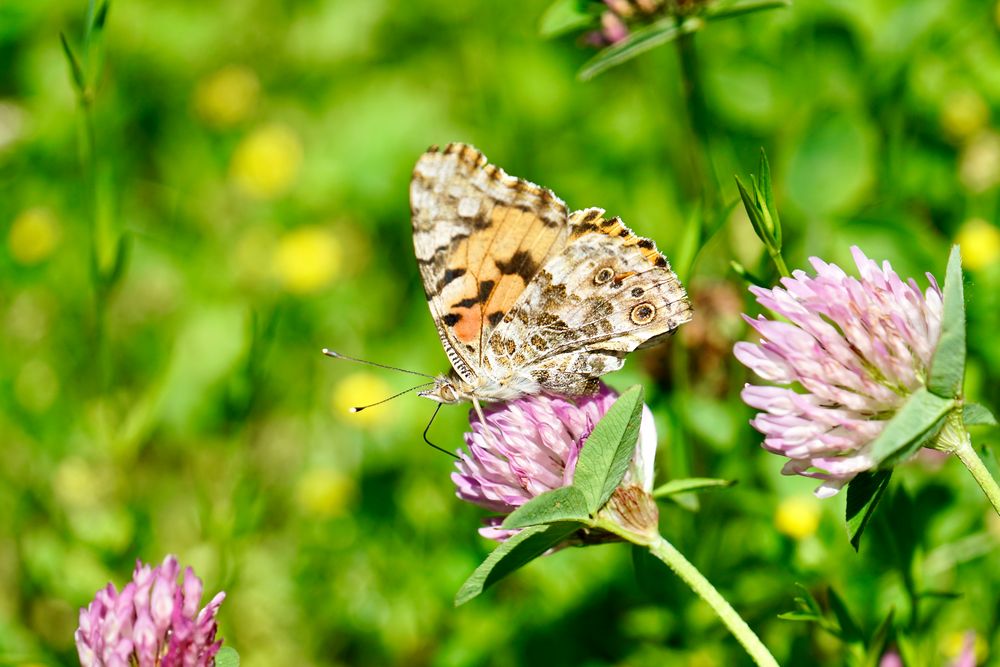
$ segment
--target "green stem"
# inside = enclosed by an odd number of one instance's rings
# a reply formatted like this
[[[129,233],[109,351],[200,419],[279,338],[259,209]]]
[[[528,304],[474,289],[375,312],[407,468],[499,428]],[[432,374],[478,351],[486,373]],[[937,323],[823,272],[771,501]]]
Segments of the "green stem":
[[[712,160],[709,148],[709,129],[710,121],[708,107],[704,97],[704,90],[701,80],[693,32],[683,32],[676,40],[682,80],[682,86],[695,150],[691,153],[700,195],[704,206],[704,219],[714,221],[719,212],[720,184]]]
[[[773,250],[769,248],[768,250],[769,254],[777,268],[780,274],[784,277],[791,277],[791,274],[784,260],[780,250]]]
[[[669,567],[696,593],[709,604],[725,625],[740,643],[758,666],[765,667],[778,667],[778,663],[758,637],[732,607],[692,563],[688,561],[680,552],[663,537],[649,545],[651,553],[662,561]]]
[[[953,450],[972,475],[989,500],[996,512],[1000,515],[1000,487],[976,452],[972,445],[970,436],[965,429],[959,429],[960,440]]]

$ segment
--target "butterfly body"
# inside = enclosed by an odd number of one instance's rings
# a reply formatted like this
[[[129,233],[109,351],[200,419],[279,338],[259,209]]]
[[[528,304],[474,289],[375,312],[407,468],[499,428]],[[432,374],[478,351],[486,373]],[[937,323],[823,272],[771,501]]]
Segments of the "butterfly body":
[[[434,388],[420,394],[443,403],[503,401],[544,392],[570,396],[596,391],[599,377],[621,367],[628,352],[657,343],[692,316],[684,289],[652,241],[636,236],[618,218],[604,219],[604,211],[593,207],[569,214],[564,203],[549,190],[511,176],[489,163],[477,149],[465,144],[450,144],[442,150],[431,149],[418,160],[410,187],[415,251],[431,313],[453,371],[436,379]]]

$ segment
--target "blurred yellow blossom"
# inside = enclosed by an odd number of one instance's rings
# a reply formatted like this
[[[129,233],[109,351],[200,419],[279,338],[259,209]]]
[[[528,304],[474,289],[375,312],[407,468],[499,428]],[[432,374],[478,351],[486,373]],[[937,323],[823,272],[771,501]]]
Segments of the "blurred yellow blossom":
[[[972,218],[964,223],[957,232],[956,241],[961,248],[963,264],[968,269],[975,270],[983,268],[997,261],[1000,256],[1000,229],[981,218]]]
[[[53,476],[53,488],[54,496],[64,508],[82,508],[89,511],[93,506],[101,504],[116,491],[117,480],[111,469],[95,465],[79,456],[69,456],[61,461],[57,467]]]
[[[238,144],[235,150],[230,166],[230,174],[237,187],[250,196],[259,199],[273,199],[287,192],[293,184],[298,174],[303,155],[301,140],[293,129],[283,124],[273,123],[256,128]]]
[[[251,68],[239,65],[229,65],[212,73],[199,82],[195,91],[194,102],[196,112],[208,124],[217,127],[230,127],[239,123],[247,118],[255,108],[259,97],[260,85],[257,75]]]
[[[394,414],[392,407],[381,406],[356,413],[350,413],[352,407],[366,405],[386,398],[392,394],[392,388],[379,377],[366,371],[361,371],[348,376],[339,382],[333,393],[331,404],[333,410],[351,423],[362,425],[382,424]]]
[[[974,655],[975,659],[971,661],[948,663],[956,665],[975,665],[984,664],[990,648],[984,638],[972,630],[951,632],[945,635],[941,644],[941,650],[947,660],[955,660],[964,654],[970,657]]]
[[[990,112],[989,108],[981,95],[971,89],[950,93],[946,98],[942,110],[941,121],[942,127],[948,135],[961,140],[973,135],[984,127],[989,120]]]
[[[272,261],[273,272],[282,285],[289,291],[295,293],[307,293],[315,291],[328,285],[338,273],[342,259],[342,250],[338,239],[328,230],[319,226],[304,226],[288,232],[279,239]]]
[[[798,495],[783,499],[778,506],[774,518],[775,525],[778,531],[794,539],[802,539],[814,535],[818,528],[821,515],[821,508],[818,500],[812,495]]]
[[[975,193],[984,192],[1000,183],[1000,135],[991,130],[985,130],[980,132],[966,144],[959,157],[959,174],[962,184],[969,190]]]
[[[0,152],[13,145],[23,136],[24,130],[26,124],[25,119],[26,113],[20,106],[8,101],[0,101]]]
[[[296,498],[301,509],[307,514],[327,518],[343,515],[354,495],[355,488],[351,479],[336,470],[329,468],[310,468],[299,479],[296,486]]]
[[[49,257],[58,244],[60,236],[59,224],[52,212],[48,208],[36,207],[25,210],[14,220],[8,235],[8,246],[13,259],[23,265],[31,265],[39,263]]]
[[[51,406],[59,392],[59,380],[51,366],[45,361],[38,359],[34,359],[26,362],[22,365],[16,377],[14,385],[14,391],[16,399],[25,409],[37,413],[43,412]]]

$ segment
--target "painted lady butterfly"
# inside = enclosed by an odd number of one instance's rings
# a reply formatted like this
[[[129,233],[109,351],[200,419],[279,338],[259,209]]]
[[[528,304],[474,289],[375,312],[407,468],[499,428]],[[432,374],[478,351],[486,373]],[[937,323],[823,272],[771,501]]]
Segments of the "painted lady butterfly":
[[[434,146],[416,162],[410,189],[414,247],[431,313],[453,370],[420,395],[442,403],[500,401],[543,392],[574,396],[597,390],[597,377],[622,367],[626,353],[658,343],[693,315],[687,295],[667,262],[651,240],[636,236],[619,218],[605,219],[603,209],[590,208],[568,214],[565,203],[549,190],[505,173],[471,145],[452,143],[440,151]]]

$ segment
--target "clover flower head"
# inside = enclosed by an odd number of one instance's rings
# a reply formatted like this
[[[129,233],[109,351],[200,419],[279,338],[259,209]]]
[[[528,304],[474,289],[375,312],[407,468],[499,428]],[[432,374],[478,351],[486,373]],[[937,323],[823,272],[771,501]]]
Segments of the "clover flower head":
[[[456,464],[458,470],[452,474],[458,497],[500,514],[487,520],[487,526],[479,531],[486,537],[502,541],[514,532],[498,528],[505,515],[542,493],[571,484],[579,453],[585,440],[618,397],[615,391],[602,384],[597,394],[571,398],[544,395],[528,396],[504,403],[496,403],[485,408],[483,421],[473,411],[469,413],[471,430],[464,435],[468,452],[459,450],[460,459]],[[653,419],[648,407],[644,406],[636,452],[623,484],[639,485],[646,491],[652,490],[654,461],[657,439]]]
[[[215,664],[215,656],[223,642],[215,639],[217,628],[216,616],[226,593],[220,592],[203,608],[198,610],[204,587],[191,568],[186,569],[182,582],[178,583],[179,566],[175,556],[167,556],[162,565],[152,568],[137,561],[132,580],[119,592],[111,582],[98,592],[89,606],[81,610],[75,638],[81,665],[87,667],[207,667]]]
[[[912,278],[903,282],[886,261],[880,266],[853,246],[851,251],[861,277],[854,278],[835,265],[811,257],[816,276],[798,270],[773,289],[750,287],[759,304],[783,319],[744,318],[762,338],[758,345],[742,341],[734,346],[734,355],[761,378],[784,386],[746,385],[741,396],[748,405],[761,411],[750,423],[765,436],[764,449],[790,458],[782,472],[824,480],[815,493],[821,498],[834,495],[857,474],[875,467],[869,446],[914,391],[925,385],[941,330],[943,295],[933,275],[927,274],[930,287],[923,293]]]

